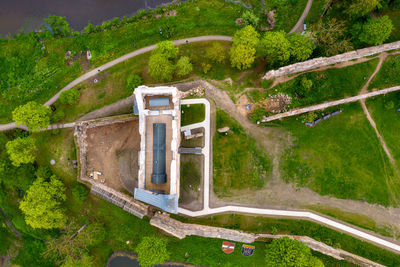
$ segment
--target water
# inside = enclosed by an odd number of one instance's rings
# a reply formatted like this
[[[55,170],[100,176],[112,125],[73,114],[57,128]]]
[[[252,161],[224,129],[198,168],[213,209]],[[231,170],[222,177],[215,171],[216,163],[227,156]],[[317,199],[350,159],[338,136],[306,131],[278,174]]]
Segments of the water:
[[[0,35],[5,35],[9,33],[14,33],[22,27],[27,31],[38,29],[44,17],[51,15],[65,16],[74,30],[81,30],[90,22],[96,25],[100,24],[104,21],[117,17],[130,16],[136,13],[137,10],[142,9],[154,8],[161,4],[171,2],[171,0],[0,0]]]
[[[136,259],[131,258],[127,256],[117,256],[110,260],[108,267],[140,267]],[[184,265],[157,265],[154,267],[181,267]]]

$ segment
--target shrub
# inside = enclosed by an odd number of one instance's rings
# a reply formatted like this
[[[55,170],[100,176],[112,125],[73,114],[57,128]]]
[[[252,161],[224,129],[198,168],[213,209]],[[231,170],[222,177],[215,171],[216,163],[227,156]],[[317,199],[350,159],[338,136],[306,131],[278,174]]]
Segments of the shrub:
[[[211,64],[210,64],[206,62],[202,62],[201,64],[203,71],[204,74],[208,74],[207,73],[211,68]]]
[[[87,187],[79,183],[77,183],[72,187],[71,191],[73,199],[80,202],[80,201],[84,201],[88,197],[89,193],[89,191]]]
[[[243,25],[246,26],[250,25],[254,27],[255,28],[257,28],[260,19],[252,12],[248,10],[244,12],[242,16],[243,21]]]
[[[170,255],[167,250],[166,244],[166,240],[158,237],[153,236],[151,237],[144,237],[137,247],[136,251],[138,255],[138,261],[140,265],[144,267],[151,266],[164,263],[164,261],[168,260]]]
[[[178,61],[176,65],[176,68],[178,76],[184,76],[189,74],[193,71],[193,67],[191,61],[190,63],[190,58],[186,56],[182,56]]]
[[[61,110],[57,110],[59,111],[55,111],[52,115],[51,118],[51,122],[53,123],[58,122],[64,119],[65,117],[65,113]]]
[[[77,104],[80,98],[80,94],[78,90],[76,89],[68,89],[70,90],[63,91],[60,95],[59,99],[60,103],[65,104],[72,105]]]
[[[142,79],[139,75],[135,74],[131,74],[133,75],[129,75],[127,79],[127,83],[126,88],[128,91],[132,91],[133,90],[139,86],[143,84],[143,80]]]
[[[212,61],[219,63],[222,63],[224,60],[226,56],[226,52],[224,46],[221,44],[217,42],[214,42],[211,46],[207,48],[206,53],[206,57]]]
[[[313,85],[312,80],[310,80],[305,77],[304,76],[301,80],[301,86],[305,88],[307,90],[311,89],[312,85]]]

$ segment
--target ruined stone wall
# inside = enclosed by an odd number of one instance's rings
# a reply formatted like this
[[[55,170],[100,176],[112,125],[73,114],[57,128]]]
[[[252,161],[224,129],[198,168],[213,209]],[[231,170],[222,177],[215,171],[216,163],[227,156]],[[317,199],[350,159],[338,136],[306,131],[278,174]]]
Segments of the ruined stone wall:
[[[339,260],[345,260],[361,266],[373,266],[382,267],[384,266],[343,250],[334,248],[323,243],[306,236],[281,235],[261,234],[247,233],[242,231],[222,228],[203,225],[183,223],[171,218],[168,214],[159,212],[154,215],[150,221],[150,224],[176,237],[181,239],[187,236],[193,235],[211,238],[216,238],[239,242],[246,243],[252,243],[258,239],[265,238],[280,238],[286,236],[290,238],[295,239],[307,245],[312,249],[319,252],[330,256]]]
[[[338,63],[351,60],[360,58],[372,55],[387,51],[398,49],[400,48],[400,41],[384,44],[377,46],[360,49],[330,57],[321,57],[305,61],[282,67],[276,70],[269,71],[261,78],[269,80],[281,76],[297,73],[316,68]]]
[[[76,124],[74,134],[79,150],[79,171],[80,169],[79,179],[87,183],[91,183],[91,193],[92,193],[120,207],[126,211],[140,218],[142,218],[148,214],[148,205],[136,200],[132,197],[122,193],[99,182],[89,178],[87,175],[86,166],[86,161],[87,145],[86,138],[88,129],[101,126],[124,122],[136,119],[137,118],[130,115],[121,115],[123,116],[118,116],[80,122]]]

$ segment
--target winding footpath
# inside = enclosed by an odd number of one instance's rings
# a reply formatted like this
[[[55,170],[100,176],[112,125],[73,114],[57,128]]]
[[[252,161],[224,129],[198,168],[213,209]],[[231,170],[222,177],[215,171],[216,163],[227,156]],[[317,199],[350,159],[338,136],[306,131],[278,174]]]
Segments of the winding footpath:
[[[74,87],[80,83],[94,76],[103,71],[112,67],[117,64],[139,55],[146,53],[155,49],[156,45],[149,45],[151,46],[144,47],[122,56],[118,58],[96,68],[86,73],[73,81],[63,88],[43,105],[49,106],[53,104],[59,97],[62,92],[70,89]],[[209,41],[232,41],[232,36],[216,35],[210,35],[208,36],[201,36],[182,39],[172,41],[175,45],[179,45],[196,42]],[[27,129],[23,126],[16,126],[14,122],[13,123],[3,124],[0,125],[0,131],[4,131],[9,130],[16,128]]]
[[[311,8],[313,1],[314,0],[308,0],[308,1],[304,10],[301,16],[294,27],[288,32],[291,33],[295,32],[300,33],[302,32],[304,28],[303,27],[304,22]]]

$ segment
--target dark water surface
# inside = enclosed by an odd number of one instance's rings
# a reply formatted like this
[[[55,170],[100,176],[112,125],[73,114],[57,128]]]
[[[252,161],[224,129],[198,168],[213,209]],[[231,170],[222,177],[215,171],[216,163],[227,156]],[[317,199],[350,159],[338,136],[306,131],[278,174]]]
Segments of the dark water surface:
[[[131,258],[127,256],[115,256],[109,263],[109,267],[140,267],[136,259]],[[157,265],[154,267],[182,267],[182,265]]]
[[[143,9],[154,8],[161,4],[171,2],[171,0],[0,0],[0,35],[5,35],[9,33],[14,33],[18,30],[23,27],[28,31],[38,29],[44,17],[51,15],[65,16],[74,30],[81,30],[90,22],[96,25],[101,24],[104,20],[109,20],[115,17],[132,16],[138,9]]]

